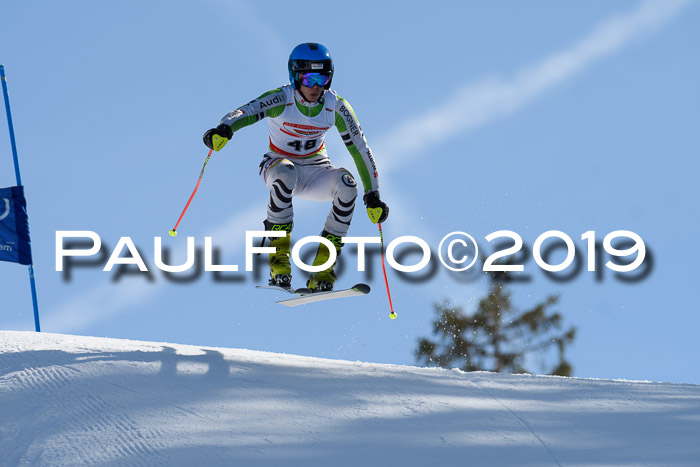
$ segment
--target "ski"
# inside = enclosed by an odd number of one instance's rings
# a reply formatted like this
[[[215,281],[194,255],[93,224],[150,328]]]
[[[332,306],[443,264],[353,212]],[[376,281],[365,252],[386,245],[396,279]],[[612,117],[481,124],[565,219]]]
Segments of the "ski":
[[[370,290],[370,285],[359,283],[350,288],[347,289],[325,292],[307,293],[299,292],[300,296],[288,299],[277,301],[277,303],[287,306],[292,307],[305,304],[332,299],[369,294]],[[297,289],[295,292],[302,289]]]
[[[303,295],[312,293],[310,289],[306,288],[301,288],[295,289],[278,286],[270,285],[259,285],[255,288],[262,289],[268,289],[280,291],[296,295]]]

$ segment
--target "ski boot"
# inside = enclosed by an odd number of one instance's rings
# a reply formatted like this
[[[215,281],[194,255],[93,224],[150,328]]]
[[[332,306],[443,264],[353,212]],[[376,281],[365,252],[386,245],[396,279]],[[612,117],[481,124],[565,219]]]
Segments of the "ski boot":
[[[292,281],[290,258],[290,242],[293,223],[283,224],[274,224],[266,220],[264,220],[265,231],[285,231],[286,235],[282,237],[270,237],[270,246],[276,248],[276,252],[269,254],[270,277],[268,285],[281,287],[287,289],[291,289],[291,279]]]
[[[323,271],[311,273],[310,277],[306,285],[313,292],[323,292],[332,291],[337,277],[334,269],[336,261],[330,267]],[[324,264],[330,258],[330,252],[328,248],[325,244],[321,243],[318,249],[312,265],[316,266]],[[330,233],[324,229],[320,236],[327,239],[334,245],[336,252],[336,259],[340,255],[342,246],[341,237]]]

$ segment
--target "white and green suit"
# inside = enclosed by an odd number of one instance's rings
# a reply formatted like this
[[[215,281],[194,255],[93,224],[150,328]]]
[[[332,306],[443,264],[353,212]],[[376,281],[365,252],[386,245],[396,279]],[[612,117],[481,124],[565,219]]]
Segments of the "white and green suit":
[[[353,176],[345,169],[332,166],[324,144],[325,134],[335,125],[354,160],[365,192],[378,190],[378,175],[373,157],[352,107],[333,90],[327,90],[317,102],[309,102],[289,84],[266,93],[224,116],[221,122],[229,125],[234,133],[267,117],[270,139],[269,148],[260,165],[260,175],[270,192],[267,220],[274,224],[287,224],[293,221],[292,197],[297,196],[314,201],[332,201],[333,205],[325,223],[324,230],[340,237],[347,235],[357,195],[357,187]]]

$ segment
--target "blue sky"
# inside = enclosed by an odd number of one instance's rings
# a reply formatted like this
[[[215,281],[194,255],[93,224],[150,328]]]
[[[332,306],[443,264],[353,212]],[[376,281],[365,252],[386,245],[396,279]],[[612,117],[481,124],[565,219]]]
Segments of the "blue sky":
[[[203,246],[205,236],[212,236],[226,263],[243,265],[244,231],[260,229],[268,195],[256,171],[268,141],[264,122],[239,132],[224,150],[212,157],[203,181],[175,239],[166,237],[195,185],[206,151],[200,136],[230,110],[288,81],[286,63],[289,52],[299,42],[318,41],[329,47],[336,65],[334,88],[353,105],[377,160],[383,199],[392,207],[384,228],[387,241],[402,235],[419,235],[435,248],[443,236],[458,229],[470,233],[490,252],[486,234],[505,229],[517,232],[529,246],[546,230],[562,230],[585,252],[582,233],[631,230],[643,237],[653,257],[653,270],[646,279],[628,284],[606,269],[600,282],[585,269],[568,282],[553,282],[529,259],[524,265],[532,280],[511,286],[515,304],[524,309],[557,292],[561,297],[556,309],[580,332],[569,354],[576,376],[700,383],[696,287],[697,189],[700,66],[695,58],[700,40],[700,6],[693,1],[498,2],[450,2],[427,8],[418,2],[397,7],[365,1],[328,5],[313,17],[302,17],[286,3],[235,1],[106,3],[72,1],[4,4],[0,60],[6,68],[29,213],[43,330],[47,331],[242,348],[364,361],[411,364],[417,338],[431,334],[432,303],[446,299],[472,310],[486,291],[482,274],[451,275],[442,266],[430,280],[414,284],[388,272],[398,320],[391,320],[377,260],[371,296],[291,309],[274,304],[275,293],[253,289],[267,274],[240,274],[241,282],[215,282],[210,272],[186,283],[174,283],[154,268],[151,281],[135,273],[118,277],[95,266],[74,269],[70,282],[55,270],[55,235],[58,230],[94,230],[111,249],[122,236],[130,236],[152,266],[154,236],[173,248],[173,262],[183,260],[187,235]],[[33,329],[26,269],[2,262],[0,329]],[[329,208],[325,204],[299,201],[296,205],[295,238],[318,234]],[[0,131],[0,187],[15,184],[7,130]],[[325,141],[334,164],[356,170],[337,133],[332,129]],[[376,229],[359,208],[350,231],[353,236],[376,236]],[[349,284],[364,278],[350,271],[340,281]]]

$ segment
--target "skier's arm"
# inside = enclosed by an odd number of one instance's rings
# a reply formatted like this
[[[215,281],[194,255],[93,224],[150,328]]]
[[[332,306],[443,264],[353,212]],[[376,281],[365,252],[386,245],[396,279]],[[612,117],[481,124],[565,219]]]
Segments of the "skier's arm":
[[[350,104],[344,99],[338,96],[335,113],[335,124],[348,150],[353,158],[359,173],[365,193],[373,191],[378,191],[378,175],[375,162],[370,148],[365,138],[356,116]]]
[[[221,123],[229,125],[234,133],[247,126],[249,126],[261,120],[266,117],[274,117],[278,116],[283,112],[286,102],[284,93],[280,87],[265,93],[253,100],[226,115],[221,119]]]
[[[285,96],[282,90],[279,88],[267,92],[255,99],[224,116],[221,120],[220,125],[207,131],[204,135],[203,139],[205,145],[211,149],[218,151],[222,149],[235,132],[260,120],[266,117],[275,117],[279,115],[283,112],[285,105]]]

